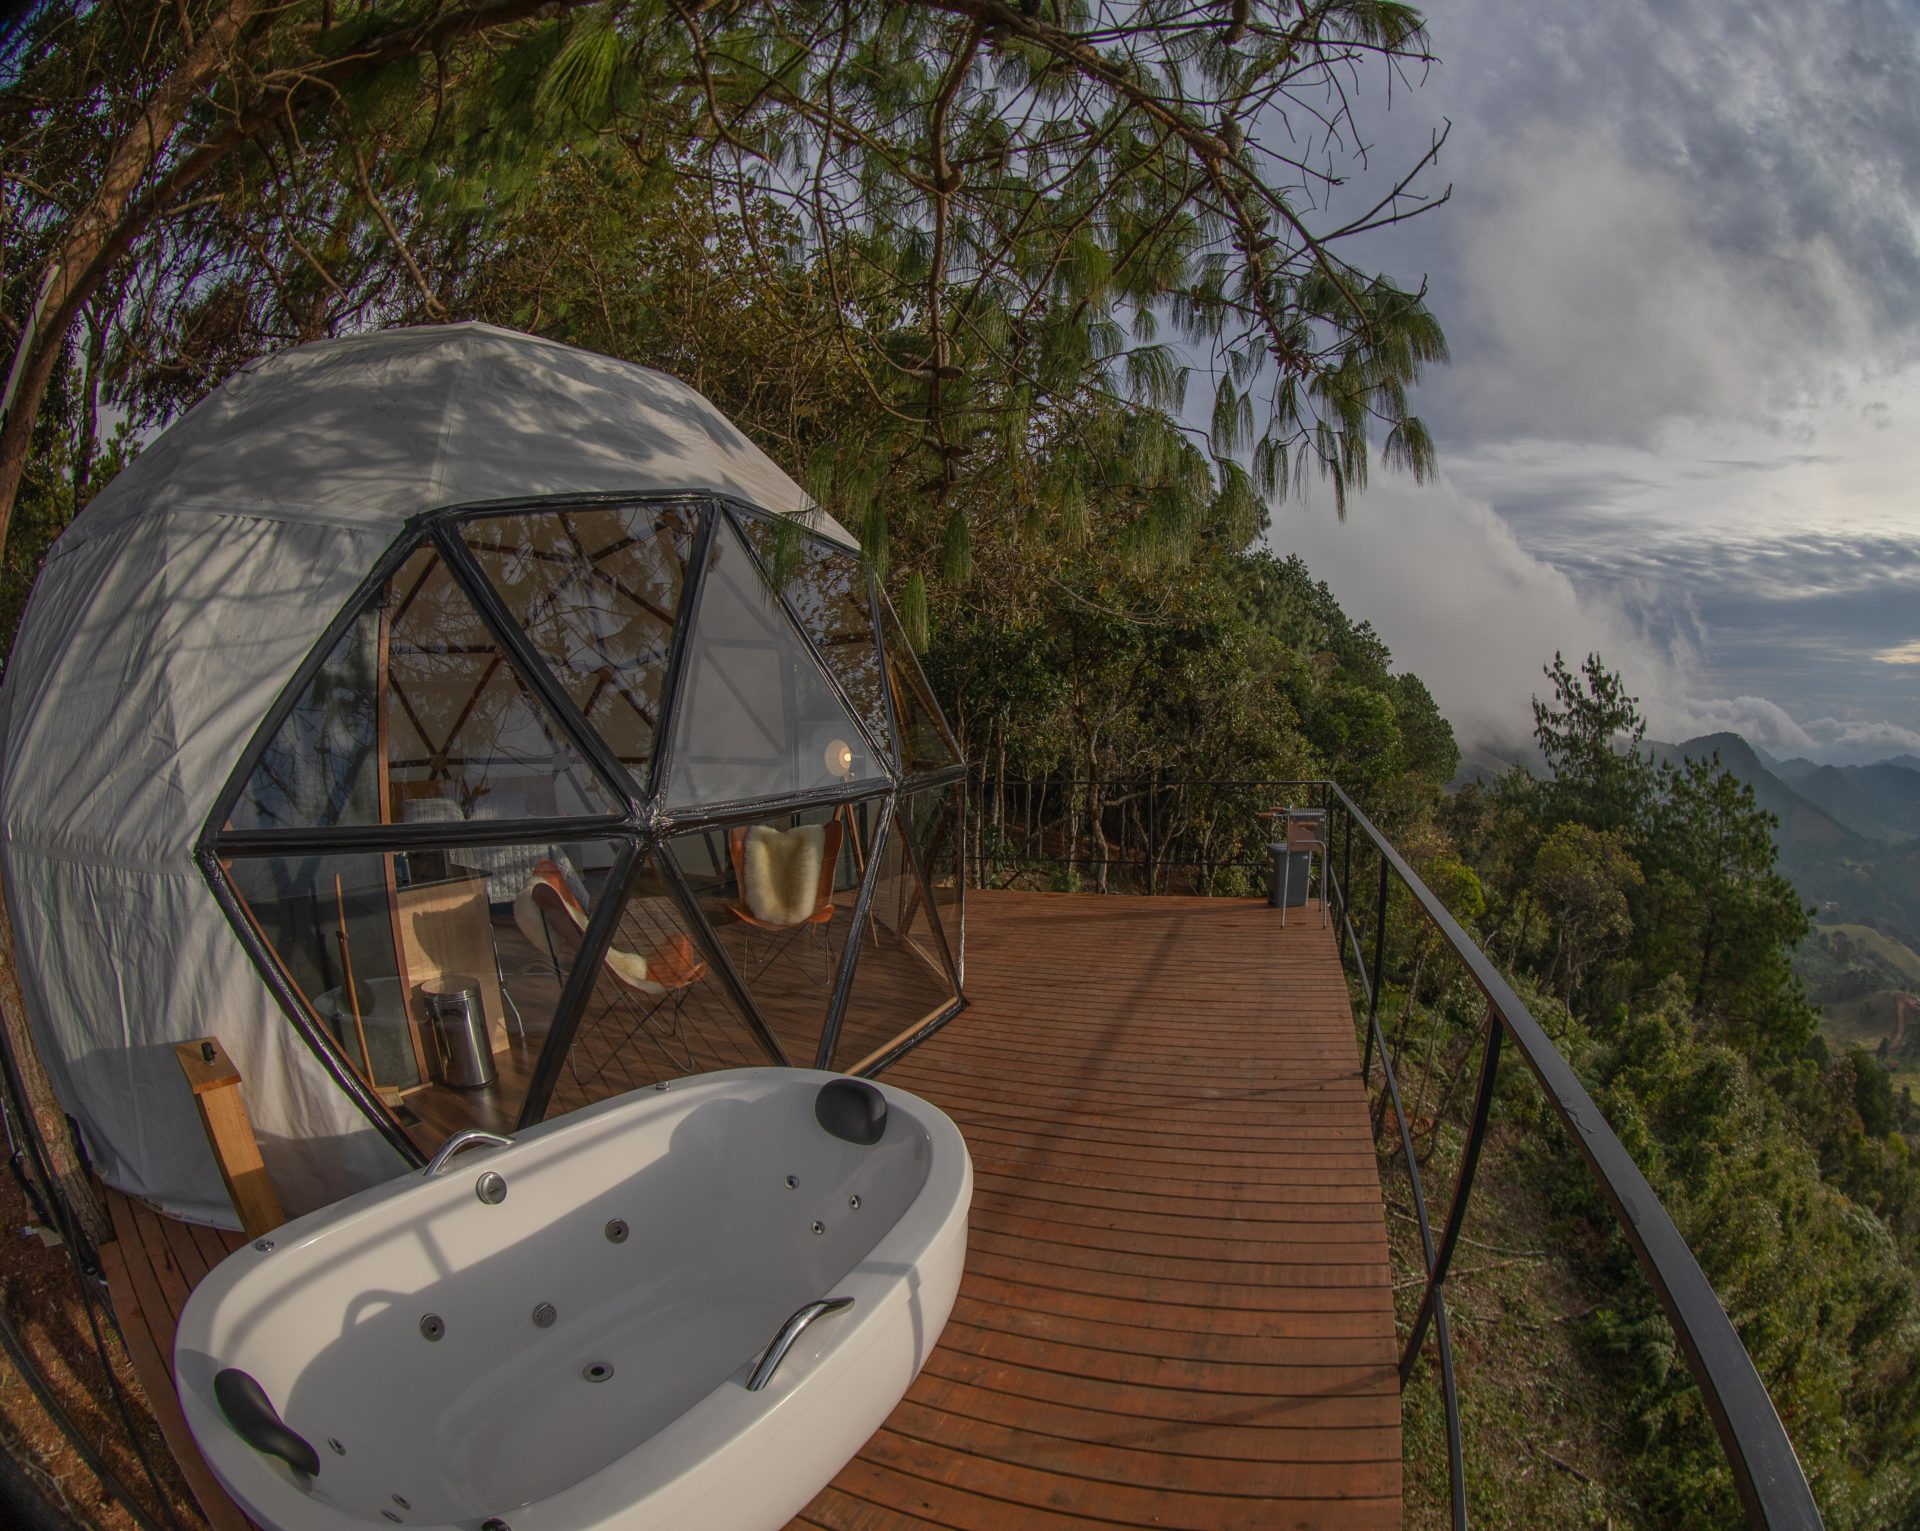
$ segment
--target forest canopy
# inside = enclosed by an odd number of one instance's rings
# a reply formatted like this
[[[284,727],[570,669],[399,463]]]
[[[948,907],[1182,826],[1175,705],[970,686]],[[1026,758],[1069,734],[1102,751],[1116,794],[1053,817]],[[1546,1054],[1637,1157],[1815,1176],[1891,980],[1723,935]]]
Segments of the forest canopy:
[[[140,425],[165,418],[253,354],[349,329],[483,315],[634,354],[626,243],[694,208],[704,254],[750,274],[762,294],[754,341],[825,369],[823,392],[862,417],[857,451],[824,420],[787,433],[782,460],[882,558],[902,521],[961,576],[983,523],[1072,539],[1090,494],[1129,508],[1138,552],[1182,552],[1209,519],[1225,516],[1242,544],[1259,529],[1262,503],[1319,474],[1342,503],[1375,454],[1423,474],[1433,451],[1407,390],[1445,345],[1419,291],[1351,263],[1354,240],[1444,199],[1420,181],[1433,155],[1348,187],[1367,140],[1348,99],[1364,70],[1409,78],[1429,62],[1419,13],[1393,0],[1179,6],[920,0],[902,3],[672,5],[621,0],[426,0],[95,4],[48,0],[6,42],[0,86],[0,180],[6,249],[0,296],[14,358],[0,446],[0,532],[26,479],[58,455],[79,465],[55,476],[89,484],[101,402]],[[514,255],[544,220],[570,235],[542,274]]]
[[[1074,851],[1100,852],[1116,803],[1150,785],[1246,780],[1262,788],[1182,821],[1211,845],[1195,891],[1254,892],[1266,784],[1332,775],[1367,809],[1525,996],[1674,1214],[1755,1356],[1831,1524],[1887,1526],[1920,1517],[1920,1120],[1867,1054],[1828,1049],[1791,966],[1808,914],[1775,866],[1769,819],[1715,762],[1656,766],[1629,687],[1598,658],[1548,663],[1534,717],[1546,771],[1449,792],[1460,752],[1417,667],[1264,534],[1282,496],[1324,481],[1338,510],[1377,460],[1424,475],[1435,459],[1409,390],[1446,347],[1420,286],[1356,264],[1360,237],[1442,202],[1431,160],[1368,170],[1349,92],[1372,71],[1415,82],[1430,61],[1419,13],[1390,0],[1125,6],[985,0],[780,4],[517,0],[49,0],[0,40],[0,324],[11,361],[0,444],[0,652],[47,545],[152,432],[266,351],[382,325],[484,319],[661,368],[697,386],[857,534],[899,606],[981,783],[1054,787]],[[1498,1204],[1540,1285],[1582,1298],[1524,1332],[1495,1284],[1463,1284],[1462,1323],[1564,1363],[1564,1377],[1469,1376],[1487,1403],[1469,1456],[1477,1516],[1491,1523],[1723,1524],[1735,1507],[1718,1443],[1612,1214],[1516,1069],[1507,1069],[1496,1109],[1495,1165],[1518,1189]],[[1448,1166],[1482,1013],[1410,922],[1393,926],[1385,1014],[1417,1096],[1429,1163]],[[1501,1398],[1517,1417],[1579,1412],[1591,1453],[1550,1472],[1497,1429]],[[1063,887],[1081,876],[1001,858],[1005,795],[981,795],[981,871]]]

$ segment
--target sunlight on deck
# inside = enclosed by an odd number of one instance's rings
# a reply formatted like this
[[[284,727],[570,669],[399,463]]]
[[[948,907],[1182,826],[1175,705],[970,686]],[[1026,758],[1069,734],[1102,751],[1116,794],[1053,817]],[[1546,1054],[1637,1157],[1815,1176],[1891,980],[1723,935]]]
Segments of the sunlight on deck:
[[[887,1076],[945,1108],[965,1132],[978,1173],[967,1274],[944,1340],[886,1426],[795,1524],[835,1528],[1064,1526],[1085,1523],[1194,1528],[1399,1525],[1401,1516],[1400,1410],[1386,1240],[1351,1013],[1331,931],[1250,902],[977,892],[968,897],[968,1010]]]
[[[1387,1248],[1351,1014],[1330,930],[1244,901],[977,892],[968,898],[968,1009],[887,1076],[948,1110],[967,1136],[977,1175],[966,1277],[943,1340],[887,1424],[794,1524],[848,1531],[930,1526],[972,1531],[1097,1524],[1216,1531],[1290,1526],[1389,1527],[1401,1524],[1401,1430]],[[114,1302],[162,1427],[215,1526],[243,1531],[247,1522],[219,1492],[187,1437],[168,1383],[174,1320],[193,1285],[241,1238],[183,1225],[114,1196],[118,1240],[103,1250]]]

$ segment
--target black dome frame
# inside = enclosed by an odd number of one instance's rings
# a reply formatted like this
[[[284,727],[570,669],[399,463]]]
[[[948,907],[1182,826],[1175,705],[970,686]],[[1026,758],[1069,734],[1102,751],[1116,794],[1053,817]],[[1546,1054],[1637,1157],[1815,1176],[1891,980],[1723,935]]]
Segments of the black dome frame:
[[[956,841],[964,852],[968,771],[946,720],[923,682],[923,696],[954,760],[933,770],[908,767],[903,720],[891,686],[881,685],[891,740],[877,740],[746,531],[754,523],[775,524],[843,557],[858,554],[791,517],[774,514],[735,497],[704,491],[574,494],[470,502],[411,517],[321,635],[257,728],[216,801],[195,845],[195,859],[236,934],[291,1023],[325,1069],[404,1159],[422,1165],[426,1157],[318,1018],[255,922],[226,870],[227,859],[362,852],[392,853],[512,844],[535,838],[595,838],[619,845],[601,897],[596,900],[518,1114],[517,1129],[542,1121],[626,903],[650,862],[666,880],[695,940],[772,1063],[825,1069],[832,1058],[863,946],[850,938],[840,956],[815,1059],[789,1060],[709,923],[674,856],[666,853],[671,837],[802,810],[877,803],[878,826],[850,918],[856,932],[866,919],[904,799],[915,793],[952,786],[957,802]],[[268,748],[343,636],[409,557],[425,546],[437,554],[515,670],[622,811],[612,814],[240,829],[228,827],[236,804]],[[458,531],[465,523],[508,514],[639,508],[684,511],[696,520],[686,579],[674,620],[647,783],[643,789],[581,712],[513,615]],[[779,602],[788,624],[882,770],[882,778],[671,810],[665,802],[673,780],[676,721],[715,536],[728,524]],[[947,961],[953,998],[860,1072],[878,1074],[964,1009],[964,875],[959,876],[953,930],[930,902],[926,911]],[[881,671],[902,660],[918,676],[918,660],[887,647],[902,629],[872,571],[861,559]],[[901,833],[901,848],[924,887],[933,886],[911,834]]]

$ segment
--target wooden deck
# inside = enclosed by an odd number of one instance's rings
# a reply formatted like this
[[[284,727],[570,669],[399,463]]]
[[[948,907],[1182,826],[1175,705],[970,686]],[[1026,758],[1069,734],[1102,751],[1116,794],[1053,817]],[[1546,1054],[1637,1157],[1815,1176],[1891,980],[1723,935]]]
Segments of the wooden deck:
[[[1100,1525],[1182,1528],[1399,1526],[1401,1518],[1401,1438],[1387,1250],[1351,1015],[1330,932],[1295,912],[1286,927],[1263,905],[1218,900],[983,893],[968,896],[967,1011],[887,1076],[945,1108],[964,1130],[977,1172],[967,1268],[951,1323],[919,1379],[882,1429],[794,1524],[845,1531],[931,1526],[967,1531]],[[157,1409],[178,1423],[166,1377],[174,1317],[192,1283],[235,1237],[187,1229],[122,1201],[122,1238],[108,1250],[110,1285]],[[201,1490],[205,1471],[184,1438],[175,1442]],[[219,1499],[221,1530],[246,1523]]]

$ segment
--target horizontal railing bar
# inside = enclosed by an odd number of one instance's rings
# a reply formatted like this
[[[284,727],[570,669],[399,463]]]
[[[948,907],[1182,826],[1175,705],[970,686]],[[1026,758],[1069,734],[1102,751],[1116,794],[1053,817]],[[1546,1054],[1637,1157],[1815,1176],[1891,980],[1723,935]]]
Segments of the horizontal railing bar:
[[[1753,1524],[1769,1527],[1819,1527],[1822,1521],[1793,1446],[1738,1334],[1692,1252],[1651,1187],[1571,1069],[1506,980],[1388,840],[1336,782],[1329,788],[1358,827],[1383,855],[1424,914],[1455,952],[1542,1088],[1550,1104],[1589,1166],[1670,1321],[1720,1438],[1738,1492]]]

